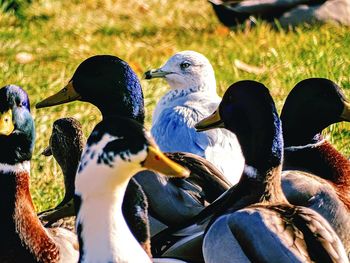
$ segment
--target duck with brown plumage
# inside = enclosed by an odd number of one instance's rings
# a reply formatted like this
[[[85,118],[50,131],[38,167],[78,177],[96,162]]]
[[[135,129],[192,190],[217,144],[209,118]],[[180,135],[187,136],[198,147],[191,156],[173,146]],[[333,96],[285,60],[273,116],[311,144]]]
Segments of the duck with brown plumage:
[[[39,213],[39,217],[46,227],[63,227],[75,232],[75,213],[73,200],[75,189],[74,185],[77,169],[79,165],[83,148],[85,145],[85,140],[80,122],[72,117],[57,119],[53,124],[52,131],[49,142],[49,146],[42,152],[46,156],[54,155],[53,156],[61,168],[63,173],[65,189],[65,195],[62,201],[54,208]],[[148,218],[148,206],[147,199],[140,185],[132,178],[126,190],[125,196],[122,208],[127,223],[131,231],[146,252],[151,258],[150,241],[150,234]]]
[[[322,135],[322,130],[332,124],[343,121],[350,121],[350,104],[339,86],[327,79],[321,78],[311,78],[299,82],[291,91],[286,100],[281,113],[281,118],[283,126],[283,133],[285,144],[282,184],[284,192],[291,203],[306,206],[316,211],[326,218],[341,239],[349,256],[350,254],[350,161],[343,155],[327,140]]]
[[[44,228],[37,217],[29,190],[30,168],[30,163],[33,151],[35,140],[35,133],[34,122],[30,112],[30,107],[28,95],[24,90],[17,86],[13,85],[9,85],[0,89],[0,179],[3,189],[0,193],[0,233],[0,262],[77,262],[78,258],[78,245],[76,235],[69,231],[62,228]]]

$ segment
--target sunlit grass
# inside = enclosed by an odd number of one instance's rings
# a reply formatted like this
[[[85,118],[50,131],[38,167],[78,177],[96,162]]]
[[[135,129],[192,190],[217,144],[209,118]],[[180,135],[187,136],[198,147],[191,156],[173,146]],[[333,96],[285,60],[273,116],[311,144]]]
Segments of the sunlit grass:
[[[1,86],[11,83],[17,84],[25,88],[30,96],[32,105],[65,85],[80,62],[90,56],[97,54],[114,54],[129,62],[141,78],[143,71],[160,66],[169,56],[178,51],[189,49],[198,51],[208,57],[214,67],[220,94],[233,82],[244,79],[253,79],[262,82],[269,87],[280,110],[288,91],[299,81],[309,77],[323,77],[330,78],[341,86],[349,98],[350,74],[350,32],[348,28],[329,25],[310,27],[304,26],[293,31],[275,30],[263,22],[253,29],[239,29],[231,32],[219,24],[209,4],[202,0],[189,0],[177,1],[155,0],[146,1],[136,0],[124,0],[112,1],[108,0],[66,1],[41,0],[34,3],[24,12],[24,19],[10,14],[0,14],[0,66]],[[76,102],[70,104],[39,110],[31,109],[36,121],[37,141],[32,166],[32,194],[38,210],[45,209],[59,202],[63,195],[61,171],[51,158],[42,157],[40,153],[46,146],[53,121],[59,117],[74,116],[82,122],[85,133],[89,133],[100,118],[98,110],[87,104]],[[154,105],[167,88],[166,84],[160,80],[151,81],[141,80],[144,89],[147,114],[147,126],[149,127]],[[327,130],[331,141],[346,155],[350,155],[349,143],[350,139],[349,124],[337,124]],[[259,74],[250,73],[239,69],[234,64],[236,59],[262,69]],[[27,57],[27,62],[17,56],[22,51]]]

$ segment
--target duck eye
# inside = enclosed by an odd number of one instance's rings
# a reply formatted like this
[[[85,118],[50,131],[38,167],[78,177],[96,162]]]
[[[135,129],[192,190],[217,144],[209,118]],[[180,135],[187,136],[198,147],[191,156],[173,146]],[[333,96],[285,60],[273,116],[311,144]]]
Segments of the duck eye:
[[[180,68],[183,69],[185,69],[191,66],[192,65],[188,62],[184,62],[180,64]]]

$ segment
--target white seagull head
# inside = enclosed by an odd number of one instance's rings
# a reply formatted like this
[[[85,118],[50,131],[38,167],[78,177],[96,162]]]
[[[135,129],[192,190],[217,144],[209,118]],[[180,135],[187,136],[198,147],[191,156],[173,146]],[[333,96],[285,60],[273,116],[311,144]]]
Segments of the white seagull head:
[[[197,52],[193,51],[183,51],[175,54],[161,67],[157,69],[148,71],[144,74],[146,79],[157,78],[164,78],[168,83],[172,89],[193,89],[194,91],[202,89],[212,89],[216,90],[216,83],[214,71],[212,66],[207,58],[203,55]]]

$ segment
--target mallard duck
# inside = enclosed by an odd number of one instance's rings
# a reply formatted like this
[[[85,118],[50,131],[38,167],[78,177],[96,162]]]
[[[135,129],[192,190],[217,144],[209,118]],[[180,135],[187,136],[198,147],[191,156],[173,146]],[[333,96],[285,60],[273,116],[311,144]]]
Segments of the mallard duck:
[[[285,154],[282,181],[283,190],[289,200],[292,204],[310,207],[326,218],[342,241],[349,256],[350,254],[350,161],[333,147],[321,134],[322,130],[331,124],[341,121],[350,121],[350,104],[346,99],[340,88],[333,82],[327,79],[317,78],[311,78],[299,82],[292,90],[286,100],[281,113],[281,119],[283,124],[285,145],[284,154]]]
[[[49,156],[53,155],[62,170],[64,181],[65,194],[63,199],[56,207],[39,213],[38,215],[40,219],[46,226],[50,226],[59,224],[70,230],[74,231],[74,226],[75,220],[66,219],[62,222],[56,222],[63,218],[74,216],[74,208],[72,200],[74,195],[74,185],[75,177],[80,160],[85,141],[81,125],[76,119],[68,117],[70,118],[63,118],[56,120],[53,124],[52,131],[49,142],[49,146],[41,153],[45,156]]]
[[[73,233],[61,228],[44,228],[37,217],[29,190],[30,164],[35,141],[35,133],[34,122],[30,112],[30,106],[27,93],[19,87],[14,85],[10,85],[0,88],[0,178],[3,188],[0,194],[1,201],[0,210],[1,220],[0,229],[1,235],[0,262],[77,262],[78,258],[78,245],[76,237]]]
[[[218,109],[210,116],[198,123],[196,127],[199,131],[223,126],[236,134],[241,146],[246,162],[244,172],[236,188],[235,201],[226,207],[226,211],[210,225],[204,237],[203,246],[203,253],[205,262],[270,262],[274,260],[281,262],[348,262],[344,248],[339,238],[327,221],[313,210],[305,207],[291,205],[283,193],[281,185],[281,176],[283,152],[282,126],[273,101],[268,90],[263,84],[252,81],[242,81],[231,85],[225,93]]]
[[[126,224],[122,211],[122,204],[126,188],[131,177],[138,172],[145,169],[153,169],[164,174],[181,177],[189,176],[189,171],[169,159],[160,152],[150,135],[139,122],[128,118],[115,116],[104,118],[94,129],[88,139],[79,167],[75,182],[75,206],[77,213],[77,232],[79,237],[80,251],[80,262],[150,262],[150,258],[137,242]]]
[[[72,188],[72,184],[74,186],[75,177],[79,162],[80,162],[82,151],[85,144],[85,140],[84,136],[80,122],[75,119],[71,117],[57,119],[53,124],[52,131],[50,138],[49,145],[42,153],[45,156],[53,156],[59,165],[62,170],[64,178],[65,191],[65,195],[63,199],[56,207],[61,207],[71,200],[74,195],[74,188]]]
[[[73,200],[75,188],[74,183],[77,169],[80,163],[81,155],[85,142],[81,125],[75,118],[61,118],[54,122],[50,139],[49,146],[44,150],[43,154],[47,156],[53,155],[61,168],[63,173],[65,185],[65,196],[58,206],[52,209],[39,213],[39,217],[46,227],[55,227],[59,226],[74,231],[75,229],[75,213]],[[126,221],[132,233],[149,256],[151,256],[150,243],[150,237],[148,217],[148,206],[147,199],[140,185],[132,178],[126,190],[124,201],[122,207]]]
[[[37,108],[45,107],[60,104],[71,101],[77,100],[89,102],[99,108],[104,118],[115,115],[131,118],[142,123],[144,122],[144,115],[143,96],[141,87],[136,75],[132,70],[127,63],[114,56],[104,55],[90,57],[79,65],[68,85],[56,94],[44,100],[36,105]],[[166,155],[175,161],[180,158],[185,166],[192,166],[190,178],[204,178],[199,180],[191,180],[175,179],[165,180],[159,174],[152,172],[148,172],[148,177],[141,176],[137,175],[135,178],[139,181],[147,196],[150,208],[150,215],[162,224],[151,224],[151,229],[152,235],[164,227],[184,222],[195,215],[200,211],[209,203],[230,187],[230,183],[224,180],[220,172],[211,165],[209,169],[206,161],[198,157],[192,162],[194,156],[186,154],[180,156],[176,154],[170,153]],[[208,185],[207,181],[215,182],[215,185],[210,184]],[[147,180],[140,181],[143,178],[147,178]],[[196,177],[194,173],[200,174]],[[185,161],[190,164],[185,165]],[[217,196],[213,196],[216,192]]]
[[[229,182],[233,185],[238,182],[243,170],[244,160],[239,144],[235,135],[222,129],[218,129],[201,133],[197,133],[194,126],[197,122],[212,113],[217,107],[221,100],[216,91],[216,82],[213,68],[207,58],[201,54],[193,51],[183,51],[175,54],[159,69],[150,70],[145,73],[145,79],[160,78],[164,78],[170,86],[170,91],[165,94],[157,104],[152,117],[152,127],[151,132],[159,146],[161,150],[168,152],[189,152],[205,158],[221,170]]]

